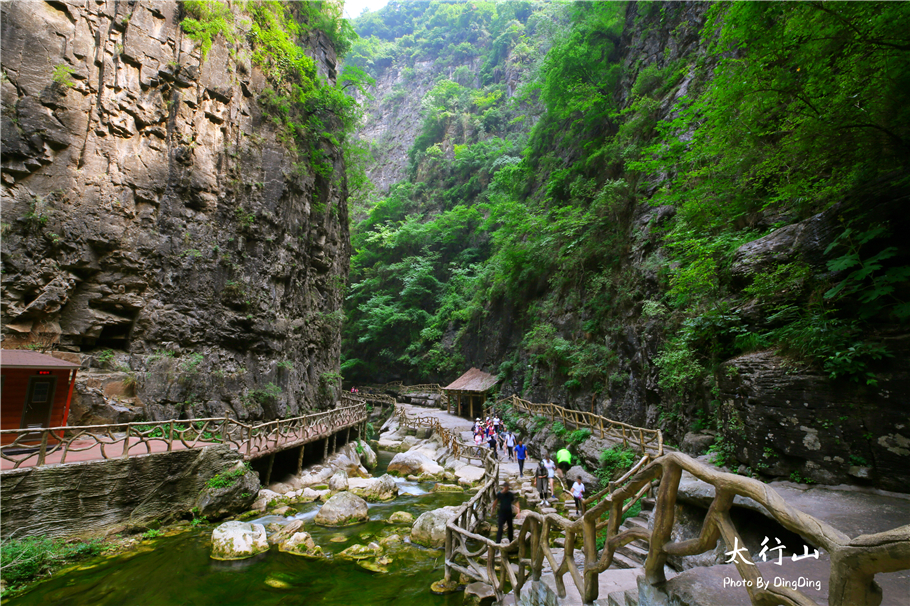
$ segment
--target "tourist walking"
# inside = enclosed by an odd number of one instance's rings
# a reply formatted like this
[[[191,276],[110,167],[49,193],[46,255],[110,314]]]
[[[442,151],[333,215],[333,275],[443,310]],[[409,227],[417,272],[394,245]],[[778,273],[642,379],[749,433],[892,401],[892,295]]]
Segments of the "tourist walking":
[[[497,439],[494,433],[490,432],[488,439],[488,443],[490,447],[492,452],[497,460],[499,460],[499,455],[497,447]]]
[[[561,473],[559,477],[566,477],[565,475],[571,466],[572,457],[571,453],[568,449],[564,448],[558,451],[556,456],[557,466]]]
[[[546,454],[542,463],[542,464],[546,469],[548,479],[549,487],[549,493],[555,497],[555,477],[556,465],[551,458],[549,454]]]
[[[514,460],[515,434],[510,431],[508,431],[505,436],[505,443],[507,448],[508,456],[510,461]]]
[[[514,515],[520,514],[520,507],[515,498],[515,495],[508,490],[510,486],[508,482],[504,482],[502,486],[502,491],[498,493],[492,506],[495,510],[498,503],[497,534],[495,543],[500,543],[502,536],[503,526],[507,524],[508,530],[508,542],[512,542],[514,533],[513,528],[513,521]]]
[[[516,458],[518,463],[519,471],[519,477],[523,476],[523,469],[525,462],[526,458],[527,448],[523,444],[521,438],[517,439],[517,444],[514,449]]]
[[[548,478],[546,469],[542,462],[540,462],[535,473],[536,487],[541,500],[547,502],[548,500]]]
[[[583,502],[585,487],[580,476],[578,476],[575,483],[571,486],[571,493],[574,499],[577,512],[578,512],[579,516],[584,515],[584,502]]]

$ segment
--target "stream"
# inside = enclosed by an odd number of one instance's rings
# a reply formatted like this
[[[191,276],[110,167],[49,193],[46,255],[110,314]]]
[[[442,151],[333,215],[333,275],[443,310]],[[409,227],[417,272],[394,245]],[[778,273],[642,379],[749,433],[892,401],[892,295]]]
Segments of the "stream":
[[[279,552],[275,546],[267,553],[248,560],[221,562],[210,559],[212,523],[174,535],[144,541],[138,549],[114,556],[100,556],[64,570],[5,603],[10,605],[123,606],[150,606],[335,605],[451,606],[462,603],[462,593],[439,597],[429,592],[430,583],[443,578],[443,551],[411,546],[394,554],[388,573],[379,574],[367,571],[350,561],[338,558],[314,560]],[[269,515],[253,520],[265,524],[272,522],[286,523],[296,518],[305,520],[305,529],[327,553],[336,554],[356,543],[364,544],[394,532],[407,537],[409,527],[388,525],[385,521],[394,511],[404,510],[418,516],[425,511],[464,502],[469,495],[461,493],[428,493],[434,483],[417,483],[398,479],[400,496],[391,502],[369,504],[370,521],[342,528],[322,528],[310,522],[320,507],[319,503],[300,505],[298,515],[291,517]],[[382,476],[393,454],[382,452],[374,476]]]

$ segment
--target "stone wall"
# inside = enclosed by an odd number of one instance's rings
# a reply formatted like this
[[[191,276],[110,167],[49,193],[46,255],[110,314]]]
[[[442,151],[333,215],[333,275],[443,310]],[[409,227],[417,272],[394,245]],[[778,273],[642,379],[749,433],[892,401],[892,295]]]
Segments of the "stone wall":
[[[166,522],[187,514],[194,506],[197,497],[210,478],[241,460],[241,455],[227,446],[217,446],[103,461],[55,465],[0,472],[0,518],[3,538],[28,536],[67,537],[79,535],[97,535],[131,529],[142,529],[156,522]]]
[[[274,417],[332,405],[340,348],[340,304],[350,256],[344,164],[340,149],[324,139],[319,145],[332,175],[317,174],[307,159],[290,150],[258,97],[271,83],[253,61],[245,37],[230,45],[219,36],[205,58],[179,27],[183,9],[178,1],[26,1],[2,3],[2,225],[4,347],[56,341],[58,349],[79,354],[86,367],[125,372],[133,400],[122,405],[150,418],[201,416]],[[320,31],[312,30],[298,42],[316,60],[319,72],[334,81],[336,57],[331,43]],[[116,357],[96,355],[110,348]]]

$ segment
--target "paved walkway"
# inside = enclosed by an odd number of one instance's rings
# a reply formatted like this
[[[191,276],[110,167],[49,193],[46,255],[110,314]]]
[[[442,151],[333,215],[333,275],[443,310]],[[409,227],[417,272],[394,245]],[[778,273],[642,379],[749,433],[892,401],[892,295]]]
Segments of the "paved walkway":
[[[124,434],[101,435],[91,439],[78,439],[70,443],[67,447],[48,445],[48,451],[45,458],[45,465],[51,465],[106,460],[122,458],[124,454]],[[228,441],[226,445],[241,452],[247,460],[257,458],[282,450],[326,438],[337,432],[342,431],[355,425],[351,423],[343,423],[331,427],[325,424],[312,426],[290,431],[282,435],[280,443],[276,443],[271,439],[264,436],[260,438],[254,437],[248,451],[246,442],[239,444]],[[126,456],[131,457],[169,452],[167,438],[150,438],[130,437]],[[0,471],[16,469],[15,463],[19,462],[18,469],[33,467],[37,465],[39,453],[38,447],[19,449],[15,453],[4,452],[16,461],[0,458]],[[188,444],[175,437],[170,451],[176,451],[216,445],[223,442],[187,439]]]
[[[53,465],[62,463],[72,463],[122,458],[124,445],[122,440],[111,443],[100,443],[95,440],[78,440],[70,444],[67,450],[60,448],[51,452],[52,446],[48,445],[48,452],[45,459],[45,465]],[[167,452],[169,447],[166,441],[154,439],[142,443],[139,437],[130,439],[129,456],[135,456]],[[38,450],[36,446],[31,453],[9,454],[20,460],[19,469],[36,466],[38,458]],[[0,459],[0,470],[4,471],[14,469],[14,462],[6,459]],[[183,450],[191,448],[178,441],[173,444],[172,450]],[[196,447],[200,447],[217,444],[214,442],[199,442]]]

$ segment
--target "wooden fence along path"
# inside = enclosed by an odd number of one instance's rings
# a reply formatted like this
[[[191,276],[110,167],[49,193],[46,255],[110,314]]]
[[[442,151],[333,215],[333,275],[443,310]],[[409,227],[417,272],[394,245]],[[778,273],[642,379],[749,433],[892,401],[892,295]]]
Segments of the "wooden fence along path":
[[[622,478],[611,483],[607,489],[586,499],[587,512],[573,521],[558,515],[528,511],[515,540],[501,545],[476,532],[496,497],[499,475],[499,463],[488,449],[479,448],[476,455],[484,461],[485,479],[482,488],[447,521],[444,588],[454,586],[452,575],[456,572],[492,586],[499,601],[511,590],[518,597],[529,581],[539,581],[546,561],[554,575],[559,597],[565,597],[566,574],[587,605],[598,599],[598,575],[610,567],[617,549],[639,538],[650,544],[643,574],[652,586],[665,581],[664,566],[669,556],[689,556],[712,551],[721,537],[730,553],[744,544],[729,513],[736,495],[748,497],[763,505],[778,523],[830,554],[828,606],[877,606],[882,600],[873,582],[874,574],[910,569],[910,525],[852,539],[830,525],[788,505],[776,491],[758,480],[722,472],[679,452],[663,452],[662,432],[628,425],[600,417],[547,404],[535,404],[512,397],[511,402],[516,409],[566,420],[602,434],[622,438],[640,449],[642,457]],[[714,487],[716,492],[697,539],[671,542],[678,488],[683,470]],[[754,605],[818,606],[815,602],[798,590],[757,580],[761,574],[745,550],[740,549],[736,565]],[[636,528],[619,533],[623,512],[659,484],[653,529]],[[565,547],[559,559],[548,544],[553,529],[565,533]],[[584,565],[575,565],[576,537],[581,537]],[[409,417],[400,409],[399,418],[412,427],[423,422],[419,417]],[[597,548],[597,536],[605,537],[602,550]],[[439,422],[427,419],[426,426],[437,427]]]
[[[255,425],[228,418],[215,418],[129,423],[92,426],[2,430],[0,434],[16,436],[11,443],[0,446],[0,461],[5,469],[82,461],[112,459],[222,444],[226,444],[243,454],[244,460],[250,460],[327,437],[341,430],[359,425],[368,419],[365,401],[344,395],[341,400],[345,406],[332,410],[286,419],[275,420]]]
[[[530,415],[548,417],[553,423],[559,421],[566,425],[570,424],[578,428],[586,428],[591,430],[593,435],[599,435],[602,439],[611,438],[622,442],[624,447],[636,446],[642,455],[650,453],[654,456],[661,456],[663,452],[662,432],[658,430],[642,428],[609,419],[593,413],[569,409],[550,403],[532,403],[515,395],[497,401],[493,406],[485,408],[485,415],[489,416],[498,408],[508,405],[515,410],[528,413]]]

